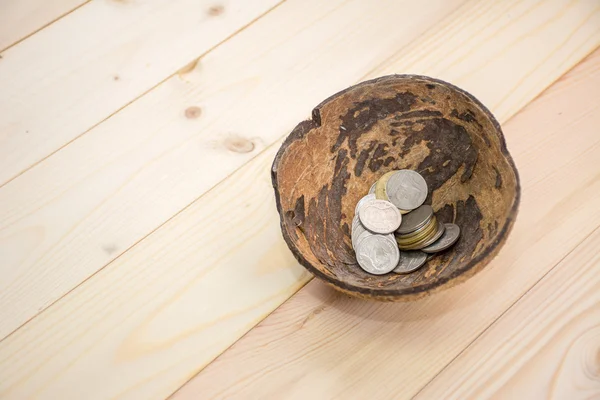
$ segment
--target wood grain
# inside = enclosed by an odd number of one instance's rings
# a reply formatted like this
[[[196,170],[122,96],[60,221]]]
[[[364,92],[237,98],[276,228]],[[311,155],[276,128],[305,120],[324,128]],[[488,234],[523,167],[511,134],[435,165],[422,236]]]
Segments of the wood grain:
[[[105,119],[159,83],[257,18],[281,1],[279,0],[259,0],[251,2],[240,0],[228,0],[220,3],[209,0],[160,0],[138,1],[108,0],[90,2],[15,46],[3,52],[0,66],[0,186]]]
[[[164,398],[277,306],[308,279],[281,241],[271,191],[264,187],[270,162],[282,136],[325,96],[365,76],[406,44],[462,17],[462,36],[440,43],[440,56],[476,34],[467,24],[474,14],[492,21],[498,15],[493,7],[472,2],[449,14],[455,4],[440,2],[426,8],[408,1],[383,3],[380,8],[366,2],[288,1],[177,76],[3,188],[0,194],[3,225],[12,231],[2,231],[4,257],[19,266],[31,263],[37,267],[6,268],[0,272],[13,281],[1,307],[4,332],[10,331],[26,313],[33,314],[95,272],[93,276],[0,343],[0,396],[11,398],[35,397],[46,398]],[[100,271],[103,266],[202,194],[190,207]],[[531,29],[531,20],[496,34],[518,37]],[[551,40],[534,47],[541,60],[554,48]],[[244,168],[214,187],[222,178],[244,164]],[[583,7],[580,21],[589,20],[588,9]],[[541,84],[561,74],[557,65],[556,75],[547,74]],[[266,148],[261,158],[243,164]],[[498,92],[509,88],[502,77]],[[319,312],[315,311],[306,321],[307,328]],[[232,201],[236,212],[221,207]],[[299,313],[300,324],[308,315]],[[575,179],[566,190],[581,182]],[[400,63],[389,68],[405,69]]]
[[[0,0],[0,52],[13,45],[17,42],[36,32],[89,1],[91,0],[54,0],[50,1],[30,0]]]
[[[536,399],[600,399],[600,279],[600,229],[597,229],[578,246],[530,291],[512,307],[455,360],[418,395],[415,399],[482,399],[487,398],[506,399],[518,392],[519,398]]]
[[[495,73],[493,81],[470,85],[467,73],[463,81],[475,96],[495,88],[494,98],[511,98],[512,89],[520,78],[509,69],[497,70],[493,61],[507,52],[506,46],[495,47],[493,39],[504,38],[500,43],[513,42],[524,36],[534,36],[537,41],[510,54],[511,62],[523,69],[530,69],[556,52],[555,32],[537,28],[562,21],[563,2],[552,2],[554,13],[544,14],[550,21],[535,17],[540,4],[531,1],[508,3],[468,2],[459,7],[461,1],[432,1],[427,8],[410,1],[381,1],[378,8],[364,1],[287,1],[253,25],[161,85],[34,168],[0,189],[0,252],[6,262],[0,265],[0,337],[4,337],[117,257],[291,129],[320,101],[351,83],[371,77],[383,70],[408,71],[412,65],[392,59],[402,49],[410,62],[412,45],[417,39],[439,45],[431,49],[441,60],[479,33],[481,17],[492,25],[499,15],[511,14],[511,6],[519,7],[514,14],[516,23],[497,27],[485,52],[488,62],[481,67]],[[588,2],[576,3],[578,14],[569,18],[572,35],[594,23],[600,15]],[[568,68],[572,58],[551,58],[552,69],[535,76],[539,92]],[[573,52],[582,56],[600,41],[600,30],[592,38],[582,37]],[[440,78],[460,74],[470,62],[449,65]],[[419,73],[435,73],[437,63],[432,57],[428,64],[420,64]],[[464,57],[482,58],[476,49]],[[438,30],[455,34],[440,36]]]
[[[600,211],[597,206],[600,200],[600,138],[597,133],[600,122],[600,99],[596,94],[600,87],[600,49],[548,90],[504,126],[505,135],[520,172],[523,194],[519,215],[506,245],[487,269],[464,284],[417,302],[402,304],[382,304],[357,300],[337,293],[315,279],[219,357],[173,396],[173,400],[221,398],[411,398],[518,299],[600,225]]]
[[[309,273],[294,262],[293,256],[282,247],[278,225],[272,223],[275,204],[267,171],[272,161],[272,154],[266,151],[252,163],[222,183],[221,190],[213,190],[173,219],[164,227],[69,294],[68,301],[58,303],[0,343],[0,399],[45,398],[52,399],[163,398],[169,395],[196,371],[210,361],[309,280]],[[253,224],[241,227],[240,221],[251,219]],[[248,254],[256,258],[248,265]]]
[[[399,64],[412,73],[421,73],[425,71],[431,76],[440,77],[474,94],[481,102],[494,111],[495,117],[502,122],[507,120],[539,94],[539,87],[549,85],[596,47],[600,30],[600,5],[596,0],[570,1],[510,1],[490,2],[484,7],[461,12],[459,18],[449,20],[447,24],[434,30],[426,37],[397,52],[390,60],[373,71],[374,77],[399,72],[393,67]],[[432,51],[442,43],[461,40],[461,46],[444,47],[443,53]],[[497,90],[498,85],[507,85],[502,91]],[[536,52],[543,49],[542,57]]]
[[[286,2],[259,21],[158,87],[36,167],[0,189],[0,255],[5,261],[0,267],[0,337],[4,337],[114,259],[293,128],[319,101],[349,82],[356,80],[391,54],[397,46],[408,43],[448,14],[460,2],[436,0],[430,9],[419,12],[420,6],[409,1],[384,0],[381,8],[372,8],[368,2],[337,0],[328,2],[295,0]],[[287,107],[272,110],[278,104],[291,104]],[[340,71],[330,75],[332,68]]]

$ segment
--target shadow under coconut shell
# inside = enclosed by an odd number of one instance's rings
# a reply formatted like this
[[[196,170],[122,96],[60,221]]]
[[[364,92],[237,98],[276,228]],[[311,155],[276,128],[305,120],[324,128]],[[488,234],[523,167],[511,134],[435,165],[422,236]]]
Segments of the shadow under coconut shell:
[[[343,293],[320,281],[313,281],[302,290],[307,291],[309,296],[315,298],[312,302],[320,304],[305,318],[308,320],[328,309],[335,309],[337,312],[364,320],[391,323],[403,323],[431,319],[444,314],[449,311],[456,312],[456,302],[446,300],[451,298],[443,296],[452,295],[450,291],[435,297],[434,301],[420,302],[385,303],[377,303]]]
[[[458,88],[444,82],[421,76],[389,76],[359,84],[329,98],[314,110],[312,120],[300,123],[283,144],[273,164],[273,179],[284,238],[295,256],[309,271],[338,289],[352,295],[383,300],[408,300],[421,297],[441,288],[461,282],[485,266],[497,252],[513,224],[519,199],[519,188],[516,170],[507,150],[499,125],[487,110],[474,98]],[[379,276],[367,274],[357,264],[350,238],[350,228],[356,202],[367,193],[372,183],[386,172],[395,169],[411,169],[421,173],[428,185],[429,193],[426,202],[432,205],[440,221],[456,223],[461,229],[461,238],[451,249],[433,258],[422,269],[407,275],[390,274]]]

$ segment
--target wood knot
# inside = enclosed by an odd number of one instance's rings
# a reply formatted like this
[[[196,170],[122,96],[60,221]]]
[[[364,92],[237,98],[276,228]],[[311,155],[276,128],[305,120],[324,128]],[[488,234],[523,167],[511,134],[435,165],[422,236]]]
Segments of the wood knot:
[[[254,143],[249,139],[237,136],[226,138],[225,142],[225,146],[228,150],[239,153],[248,153],[253,151],[255,147]]]
[[[213,5],[215,6],[211,6],[208,10],[208,14],[211,16],[217,16],[221,15],[224,11],[224,7],[221,5]]]
[[[199,117],[201,115],[202,111],[200,107],[196,106],[192,106],[188,108],[187,108],[184,113],[186,118],[191,119],[195,119]]]
[[[118,247],[114,244],[108,244],[102,246],[102,250],[109,255],[111,255],[117,251],[118,249]]]

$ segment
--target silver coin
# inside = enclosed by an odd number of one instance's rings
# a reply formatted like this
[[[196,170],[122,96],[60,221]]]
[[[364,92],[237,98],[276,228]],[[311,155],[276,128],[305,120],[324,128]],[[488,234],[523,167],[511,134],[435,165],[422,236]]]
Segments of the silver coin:
[[[391,272],[398,264],[400,256],[398,246],[386,236],[374,234],[366,237],[360,242],[356,251],[357,259],[358,263],[362,269],[368,273],[376,275],[382,275]]]
[[[445,231],[443,235],[436,241],[432,244],[422,249],[423,252],[430,253],[434,253],[442,251],[447,249],[456,243],[460,235],[460,228],[455,224],[445,224]]]
[[[399,234],[407,234],[413,232],[426,225],[431,219],[433,215],[433,210],[431,206],[427,205],[422,205],[409,213],[403,215],[401,226],[395,231]]]
[[[364,238],[374,235],[376,234],[369,231],[361,225],[362,226],[357,228],[357,234],[352,238],[353,248],[356,250]],[[397,246],[397,243],[393,234],[389,234],[385,235],[380,235],[385,237]]]
[[[422,205],[427,197],[428,191],[427,184],[423,177],[417,172],[410,170],[400,170],[391,176],[388,181],[386,187],[386,192],[390,201],[399,209],[408,211],[413,210]]]
[[[369,230],[375,233],[384,234],[392,233],[401,225],[402,217],[398,209],[390,202],[383,200],[370,200],[361,207],[358,212],[361,223]]]
[[[352,232],[354,232],[357,228],[362,226],[362,224],[360,221],[358,214],[355,214],[355,215],[352,222]]]
[[[353,246],[355,250],[357,250],[361,241],[365,239],[366,237],[374,235],[375,234],[367,230],[363,227],[364,230],[362,230],[356,234],[353,238]]]
[[[441,222],[438,221],[438,225],[437,230],[434,236],[433,236],[428,240],[421,245],[418,249],[422,250],[424,248],[429,246],[433,244],[444,234],[445,230],[445,225]]]
[[[400,251],[400,260],[393,272],[401,274],[413,272],[423,266],[427,260],[427,254],[420,251]]]
[[[368,232],[364,226],[363,226],[358,217],[356,214],[353,220],[351,233],[351,237],[353,248],[356,248],[356,244],[357,240],[364,232]]]
[[[375,190],[377,182],[375,182],[370,188],[368,194],[374,194],[375,192]]]
[[[367,202],[372,200],[376,200],[376,198],[375,194],[367,194],[358,201],[355,208],[355,214],[357,214],[359,209]]]

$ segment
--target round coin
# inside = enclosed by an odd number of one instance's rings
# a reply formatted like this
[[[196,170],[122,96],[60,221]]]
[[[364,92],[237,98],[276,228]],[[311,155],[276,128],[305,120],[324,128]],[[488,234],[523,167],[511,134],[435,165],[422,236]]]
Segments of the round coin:
[[[371,236],[376,234],[369,231],[366,228],[362,227],[363,228],[358,228],[359,231],[357,235],[353,236],[353,248],[356,250],[360,244],[361,241],[367,237]],[[396,245],[397,245],[395,241],[394,236],[393,234],[387,234],[385,235],[380,235],[385,237],[389,240]]]
[[[352,223],[351,238],[353,248],[356,248],[356,243],[361,234],[365,232],[369,232],[364,227],[360,221],[358,215],[355,215],[355,216]]]
[[[420,251],[400,251],[400,260],[393,272],[401,274],[409,273],[414,271],[424,265],[427,259],[427,254]]]
[[[369,230],[375,233],[385,234],[393,232],[401,225],[402,217],[398,209],[390,202],[383,200],[372,200],[367,202],[360,208],[358,212],[361,223]]]
[[[368,194],[374,194],[375,192],[375,190],[377,182],[373,183],[369,190]]]
[[[397,241],[400,246],[411,246],[429,239],[435,234],[438,228],[437,219],[433,218],[428,225],[417,231],[408,235],[401,236],[397,236]]]
[[[390,201],[399,209],[407,211],[413,210],[422,205],[427,197],[428,191],[426,180],[420,174],[415,171],[409,170],[401,170],[390,176],[386,184],[385,191]]]
[[[400,227],[396,231],[396,233],[401,234],[407,234],[415,231],[427,224],[431,219],[433,215],[433,208],[429,205],[422,205],[411,212],[404,215]]]
[[[411,247],[410,250],[420,250],[436,242],[443,234],[445,230],[445,226],[442,222],[438,222],[438,226],[436,232],[430,237],[425,240],[414,245],[414,247]]]
[[[422,251],[428,253],[434,253],[442,251],[447,249],[456,243],[460,235],[460,228],[455,224],[445,224],[445,231],[443,235],[436,241],[432,244],[428,246],[423,248]]]
[[[385,274],[391,272],[398,264],[400,256],[398,247],[387,237],[383,235],[370,235],[362,240],[359,244],[357,251],[356,249],[357,260],[361,268],[370,274],[379,275]]]
[[[376,200],[376,198],[375,194],[367,194],[358,201],[356,206],[355,209],[355,214],[357,214],[359,209],[368,201],[372,200]]]
[[[369,236],[375,235],[369,231],[365,229],[365,230],[352,237],[353,248],[355,249],[355,253],[358,249],[359,245],[362,240]]]
[[[387,183],[391,176],[395,174],[395,173],[399,171],[390,171],[386,173],[376,182],[375,192],[377,199],[386,200],[387,202],[388,198],[388,197],[386,193],[386,189]]]

